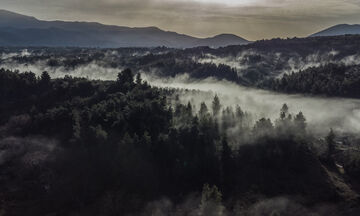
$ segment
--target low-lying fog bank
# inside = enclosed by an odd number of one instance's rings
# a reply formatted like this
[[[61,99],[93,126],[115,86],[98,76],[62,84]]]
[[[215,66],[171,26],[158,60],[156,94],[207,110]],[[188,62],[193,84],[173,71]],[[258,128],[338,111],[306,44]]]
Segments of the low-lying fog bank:
[[[334,50],[330,52],[315,52],[305,56],[301,56],[296,53],[291,54],[278,52],[274,53],[270,52],[268,53],[260,52],[250,49],[250,50],[242,51],[236,54],[238,55],[218,56],[208,53],[206,53],[201,56],[193,57],[193,61],[200,63],[212,63],[217,65],[222,64],[235,68],[239,74],[244,74],[247,70],[252,69],[261,68],[260,71],[270,71],[270,76],[280,77],[284,74],[289,74],[293,72],[298,72],[313,67],[317,67],[331,63],[335,64],[354,65],[358,65],[360,61],[360,55],[358,54],[341,56],[341,52]]]
[[[327,98],[298,95],[293,95],[281,94],[263,90],[243,87],[227,81],[220,81],[210,78],[200,81],[191,80],[186,76],[168,79],[160,79],[155,77],[143,76],[143,78],[153,85],[161,87],[181,88],[205,91],[210,91],[214,94],[218,94],[223,105],[228,106],[234,106],[239,104],[243,110],[256,114],[256,118],[266,117],[273,120],[279,117],[280,109],[285,102],[289,107],[290,112],[295,114],[301,111],[305,116],[307,120],[309,130],[315,133],[325,134],[332,128],[337,131],[345,133],[353,133],[355,134],[360,132],[360,100],[339,98]],[[208,97],[190,91],[180,96],[180,100],[184,103],[190,101],[195,102],[197,108],[202,101],[210,105],[213,98]]]
[[[81,77],[93,80],[116,80],[117,76],[124,68],[118,68],[104,67],[95,62],[90,63],[79,67],[75,67],[74,69],[68,69],[62,66],[58,67],[51,67],[47,65],[45,61],[39,61],[35,64],[21,64],[10,62],[0,64],[0,68],[11,70],[17,70],[22,73],[25,72],[32,72],[36,74],[36,76],[41,76],[41,72],[47,71],[52,78],[62,78],[67,75],[74,77]]]
[[[204,102],[210,107],[214,94],[218,94],[224,106],[231,106],[240,105],[243,110],[252,113],[256,119],[263,117],[270,118],[273,120],[279,117],[279,110],[285,102],[288,105],[291,113],[295,114],[302,111],[307,120],[309,130],[315,133],[325,134],[332,128],[337,131],[345,133],[352,133],[356,134],[360,132],[360,100],[339,98],[327,98],[298,95],[290,95],[243,87],[228,81],[221,81],[211,78],[203,80],[192,80],[186,75],[165,79],[156,77],[143,73],[143,79],[147,80],[150,84],[160,87],[165,87],[189,89],[204,91],[212,91],[212,94],[197,94],[190,91],[180,95],[180,100],[184,103],[191,101],[199,108],[201,102]],[[94,63],[68,70],[63,67],[49,67],[39,62],[40,63],[32,65],[22,64],[2,64],[1,67],[12,70],[19,70],[20,72],[31,71],[40,76],[43,71],[47,70],[52,78],[59,78],[68,75],[75,77],[83,77],[96,80],[115,80],[118,73],[122,71],[120,68],[105,68]]]

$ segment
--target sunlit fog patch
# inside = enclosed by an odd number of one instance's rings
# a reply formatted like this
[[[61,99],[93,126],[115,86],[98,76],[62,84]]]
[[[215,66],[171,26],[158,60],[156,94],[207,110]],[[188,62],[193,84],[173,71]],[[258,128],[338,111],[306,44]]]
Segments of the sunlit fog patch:
[[[348,66],[351,65],[356,65],[360,64],[360,55],[350,55],[352,56],[348,56],[342,59],[341,62],[342,63]]]
[[[191,79],[186,74],[175,78],[165,79],[161,79],[149,76],[144,76],[144,78],[153,85],[161,87],[166,87],[184,89],[190,89],[204,91],[208,91],[219,96],[223,106],[231,106],[240,105],[242,109],[251,113],[258,119],[263,117],[272,119],[273,120],[278,119],[281,107],[285,103],[289,106],[290,112],[294,115],[302,111],[307,120],[309,131],[316,133],[323,134],[327,133],[331,128],[337,131],[345,133],[353,133],[355,134],[360,132],[360,100],[355,99],[331,98],[314,97],[299,95],[288,95],[250,88],[243,87],[227,81],[220,81],[210,78],[200,81]],[[206,102],[209,106],[213,97],[205,97],[201,94],[193,94],[190,90],[188,93],[180,96],[180,100],[184,103],[190,101],[195,102],[196,107],[199,107],[201,102]]]
[[[27,50],[28,49],[24,49],[18,52],[9,52],[11,53],[2,52],[0,55],[0,60],[5,60],[15,57],[21,57],[30,56],[31,54],[32,53]]]
[[[0,58],[1,60],[5,60],[16,56],[19,54],[17,53],[1,53]]]
[[[20,160],[24,165],[29,166],[35,166],[47,161],[54,159],[53,153],[58,150],[58,146],[57,141],[41,137],[28,137],[24,138],[12,137],[9,137],[0,139],[0,165],[2,165],[9,161],[13,160],[16,158]]]
[[[294,116],[301,111],[305,115],[308,125],[308,129],[315,133],[325,134],[332,128],[337,131],[347,133],[360,133],[360,100],[352,99],[315,97],[299,95],[291,95],[276,93],[268,91],[243,87],[228,81],[220,81],[216,79],[210,78],[202,80],[191,79],[188,73],[174,78],[159,78],[148,74],[150,73],[142,73],[143,78],[151,84],[155,86],[197,90],[207,92],[211,92],[210,96],[206,96],[199,94],[194,94],[190,91],[179,96],[183,104],[191,101],[198,109],[201,102],[205,102],[209,108],[214,95],[218,94],[223,105],[234,107],[239,104],[242,109],[252,114],[255,120],[265,117],[275,121],[279,116],[280,109],[284,103],[288,104],[290,111]],[[94,80],[116,80],[118,74],[124,68],[115,68],[105,67],[95,62],[78,66],[73,69],[69,69],[64,67],[50,67],[44,62],[40,62],[33,64],[6,63],[1,65],[6,69],[17,70],[21,72],[32,71],[39,77],[43,71],[47,71],[52,78],[60,78],[69,75],[73,77],[82,77]],[[356,57],[350,57],[351,62],[356,61]],[[316,56],[308,59],[316,59]]]
[[[230,6],[247,6],[254,5],[254,4],[259,2],[262,0],[191,0],[193,1],[201,3],[205,3],[210,4],[208,3],[214,4],[218,4]]]
[[[34,64],[25,64],[11,63],[2,64],[1,67],[5,69],[13,70],[17,70],[21,73],[30,71],[36,74],[36,76],[40,76],[42,72],[47,71],[52,78],[63,78],[64,76],[68,76],[86,78],[92,80],[116,80],[117,76],[124,68],[117,68],[105,67],[101,66],[95,62],[84,65],[78,66],[73,69],[69,69],[62,66],[58,67],[51,67],[46,65],[46,62],[41,62],[41,61]]]
[[[240,72],[246,69],[250,66],[242,62],[242,60],[245,58],[243,57],[247,54],[244,52],[236,56],[218,57],[214,55],[210,54],[206,54],[202,57],[197,59],[195,57],[194,60],[196,61],[203,64],[206,63],[210,63],[214,64],[218,66],[221,64],[223,64],[229,66],[238,70],[238,72]]]
[[[332,50],[329,52],[325,52],[321,53],[317,52],[304,56],[301,56],[293,52],[291,56],[290,55],[278,52],[274,53],[270,52],[265,53],[250,49],[248,50],[242,51],[235,55],[219,56],[207,53],[197,57],[193,57],[193,61],[204,64],[207,63],[211,63],[218,66],[221,64],[226,65],[237,70],[238,74],[242,75],[246,73],[250,70],[255,70],[260,71],[266,75],[276,77],[281,77],[285,74],[295,73],[313,67],[318,67],[330,63],[339,64],[343,64],[347,66],[356,65],[360,64],[360,56],[356,54],[342,57],[339,57],[340,52],[336,50]]]

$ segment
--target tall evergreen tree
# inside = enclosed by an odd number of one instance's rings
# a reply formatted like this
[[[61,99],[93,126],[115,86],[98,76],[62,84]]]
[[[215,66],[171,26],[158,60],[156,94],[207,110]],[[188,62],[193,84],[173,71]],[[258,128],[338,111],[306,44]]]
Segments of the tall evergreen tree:
[[[212,105],[213,114],[214,116],[218,116],[220,112],[221,108],[221,106],[219,98],[217,95],[215,95],[213,100]]]
[[[336,136],[332,128],[329,132],[325,139],[327,144],[328,149],[328,153],[327,155],[328,159],[330,159],[334,153],[335,149],[336,142],[335,141]]]
[[[295,129],[299,131],[301,134],[305,134],[306,130],[306,120],[302,112],[300,112],[295,116],[294,121],[295,125]]]
[[[289,109],[287,105],[288,104],[283,104],[283,105],[280,111],[280,119],[284,120],[288,114]]]

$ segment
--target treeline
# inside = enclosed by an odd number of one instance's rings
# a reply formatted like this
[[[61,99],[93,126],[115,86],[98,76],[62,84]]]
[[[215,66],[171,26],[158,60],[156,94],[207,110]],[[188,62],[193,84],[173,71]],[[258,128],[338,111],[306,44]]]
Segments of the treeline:
[[[32,73],[18,73],[1,69],[1,118],[2,124],[0,145],[7,155],[1,162],[1,200],[6,200],[4,210],[11,215],[42,215],[54,212],[61,214],[68,214],[73,211],[79,211],[88,216],[89,209],[96,208],[92,215],[99,215],[103,211],[112,211],[108,208],[117,208],[117,214],[139,210],[144,203],[160,194],[159,189],[162,183],[159,178],[160,171],[155,164],[157,158],[155,153],[160,146],[162,134],[167,134],[171,123],[171,112],[167,106],[165,97],[156,89],[141,81],[139,76],[134,80],[132,72],[128,69],[120,73],[117,82],[98,82],[68,77],[61,79],[51,80],[45,71],[39,79]],[[113,206],[107,207],[108,195],[118,200]],[[30,161],[24,159],[27,154],[36,154]]]
[[[46,71],[38,78],[32,73],[19,73],[1,69],[0,74],[1,121],[0,134],[0,148],[3,152],[0,162],[0,197],[2,209],[10,215],[43,215],[51,213],[66,214],[76,212],[82,215],[122,215],[126,213],[138,213],[150,201],[167,196],[175,202],[186,198],[188,194],[201,192],[204,185],[209,184],[218,186],[219,190],[205,186],[204,190],[211,194],[215,193],[217,201],[224,199],[231,210],[236,204],[234,200],[243,200],[244,205],[248,204],[249,194],[255,201],[263,197],[270,197],[284,195],[297,195],[313,201],[335,201],[339,198],[330,182],[322,164],[310,146],[313,138],[306,129],[306,120],[302,113],[291,115],[286,104],[281,108],[279,118],[274,122],[265,118],[253,122],[248,113],[238,107],[223,107],[219,97],[215,96],[210,108],[203,102],[198,110],[190,103],[184,105],[178,101],[169,104],[169,91],[152,87],[128,69],[119,74],[117,81],[105,82],[68,77],[51,80]],[[331,136],[327,141],[331,147],[335,137]]]
[[[360,98],[360,65],[346,66],[342,64],[327,64],[319,67],[312,67],[296,73],[284,74],[282,78],[278,79],[269,79],[259,84],[258,86],[266,89],[288,93],[300,93],[318,95],[334,96],[343,97]]]
[[[359,35],[345,35],[346,36],[300,38],[263,40],[246,45],[238,46],[231,46],[215,49],[207,47],[199,47],[183,50],[164,48],[166,47],[150,48],[93,49],[87,48],[29,48],[25,56],[23,48],[0,48],[4,55],[0,59],[0,64],[9,65],[34,65],[40,68],[59,68],[70,71],[91,64],[106,68],[130,68],[161,77],[174,77],[185,73],[194,79],[205,79],[210,77],[220,80],[228,80],[242,85],[262,88],[289,93],[307,93],[317,95],[357,97],[358,87],[359,68],[355,60],[359,56],[360,40]],[[309,68],[307,66],[322,64],[322,66]],[[282,73],[287,73],[282,79],[277,79]],[[347,66],[341,65],[345,62]]]
[[[237,45],[219,48],[218,49],[202,48],[203,47],[184,50],[189,54],[201,53],[204,49],[208,53],[219,56],[230,55],[236,56],[240,51],[251,50],[259,52],[276,53],[283,53],[286,55],[293,55],[306,56],[317,52],[319,53],[335,51],[339,51],[339,58],[346,56],[357,54],[360,47],[360,35],[342,35],[340,36],[317,37],[295,38],[297,37],[284,39],[280,38],[276,38],[267,40],[261,40],[245,45]]]
[[[239,84],[245,83],[245,80],[240,77],[235,69],[225,64],[221,64],[217,65],[213,63],[199,63],[192,61],[187,60],[183,61],[171,58],[172,59],[162,59],[157,63],[150,66],[148,70],[156,75],[163,77],[174,77],[178,75],[187,74],[194,79],[205,79],[211,77],[220,80],[227,80],[235,82]]]

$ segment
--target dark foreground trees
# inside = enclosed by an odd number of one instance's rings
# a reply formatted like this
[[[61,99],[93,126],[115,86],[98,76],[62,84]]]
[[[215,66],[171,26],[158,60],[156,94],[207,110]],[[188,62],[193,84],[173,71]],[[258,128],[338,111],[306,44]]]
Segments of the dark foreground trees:
[[[301,112],[292,119],[288,107],[284,105],[279,119],[274,123],[268,119],[260,119],[253,124],[250,115],[237,106],[234,112],[231,107],[223,107],[218,96],[215,97],[210,110],[204,102],[198,111],[193,104],[170,103],[167,99],[171,91],[151,87],[137,76],[135,83],[131,70],[126,70],[119,74],[118,80],[113,82],[93,81],[71,77],[49,80],[45,72],[41,78],[37,78],[33,73],[18,73],[0,69],[1,126],[0,131],[0,191],[1,209],[8,215],[41,215],[52,214],[67,215],[71,213],[82,215],[123,215],[129,213],[137,214],[151,201],[167,197],[175,202],[185,199],[190,194],[204,192],[199,205],[201,212],[206,212],[213,207],[210,202],[215,202],[217,211],[223,208],[220,201],[248,199],[248,194],[261,197],[266,196],[298,195],[312,201],[334,201],[338,198],[323,166],[308,146],[311,139],[306,130],[306,121]],[[230,209],[235,206],[234,202],[229,201]]]

